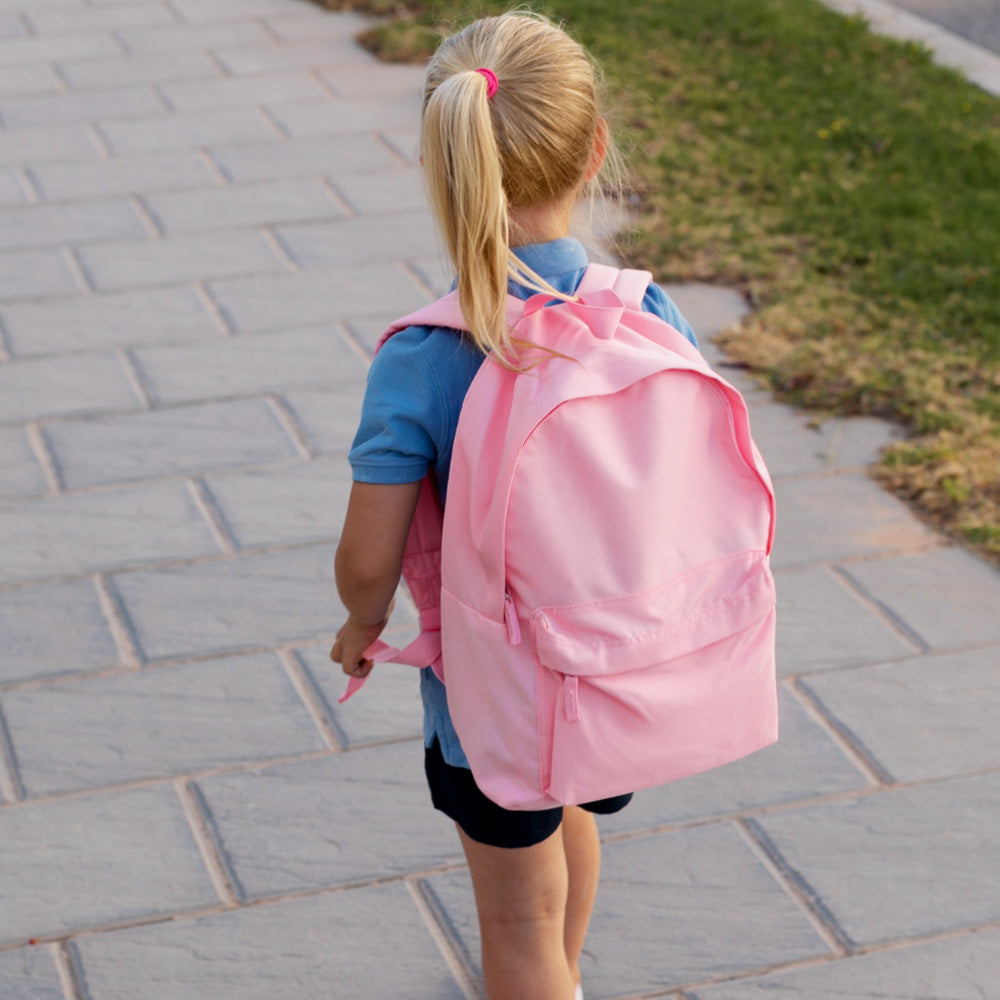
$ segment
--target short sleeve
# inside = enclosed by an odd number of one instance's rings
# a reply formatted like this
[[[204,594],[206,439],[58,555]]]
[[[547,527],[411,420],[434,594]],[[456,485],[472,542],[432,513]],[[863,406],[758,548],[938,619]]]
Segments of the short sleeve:
[[[680,332],[696,347],[698,347],[697,339],[693,330],[675,304],[658,284],[651,282],[647,290],[643,303],[643,309],[663,319]]]
[[[354,482],[398,484],[422,480],[437,457],[436,437],[440,434],[442,407],[439,388],[422,348],[429,332],[426,328],[411,327],[394,335],[377,354],[371,366],[362,407],[361,419],[349,456]]]

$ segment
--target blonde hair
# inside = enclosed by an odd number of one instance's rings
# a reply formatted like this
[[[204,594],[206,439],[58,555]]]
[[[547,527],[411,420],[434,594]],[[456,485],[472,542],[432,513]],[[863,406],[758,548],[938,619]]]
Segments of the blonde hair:
[[[420,144],[430,205],[457,275],[459,303],[474,342],[485,352],[493,352],[506,363],[517,353],[505,319],[508,279],[558,298],[566,298],[511,254],[508,208],[543,205],[580,189],[590,164],[599,117],[595,69],[583,48],[558,27],[541,17],[521,12],[479,19],[441,44],[427,68]],[[488,97],[488,80],[479,67],[490,69],[499,80],[495,95]]]

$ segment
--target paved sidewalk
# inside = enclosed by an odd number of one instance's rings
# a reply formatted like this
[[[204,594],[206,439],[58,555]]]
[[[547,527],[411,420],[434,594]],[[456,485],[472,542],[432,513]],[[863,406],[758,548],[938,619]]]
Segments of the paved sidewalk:
[[[414,164],[420,70],[378,65],[352,42],[362,20],[291,0],[0,0],[0,823],[0,996],[5,1000],[452,1000],[479,997],[475,919],[459,845],[450,825],[430,808],[422,781],[416,677],[404,668],[380,670],[366,694],[339,709],[340,678],[325,654],[339,618],[331,562],[350,474],[345,459],[373,340],[387,319],[426,302],[445,280]],[[877,997],[969,1000],[1000,996],[1000,573],[927,529],[863,471],[892,431],[872,420],[832,421],[819,429],[749,385],[754,427],[779,489],[780,529],[774,557],[781,598],[782,741],[743,763],[646,794],[605,825],[605,873],[583,972],[588,998],[867,1000]],[[742,300],[723,290],[683,286],[675,296],[704,339],[742,314]],[[412,632],[415,616],[403,600],[396,629]]]

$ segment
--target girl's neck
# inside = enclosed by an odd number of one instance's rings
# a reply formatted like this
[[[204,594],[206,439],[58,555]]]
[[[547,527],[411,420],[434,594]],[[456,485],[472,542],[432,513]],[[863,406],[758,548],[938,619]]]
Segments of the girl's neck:
[[[512,247],[548,242],[568,236],[575,196],[553,202],[529,206],[517,206],[509,208],[510,240]]]

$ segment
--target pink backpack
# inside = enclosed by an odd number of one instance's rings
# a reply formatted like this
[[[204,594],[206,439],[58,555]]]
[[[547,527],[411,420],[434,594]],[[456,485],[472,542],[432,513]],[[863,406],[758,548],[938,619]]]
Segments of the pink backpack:
[[[478,786],[496,803],[516,810],[592,801],[663,783],[734,761],[777,740],[774,582],[767,563],[774,532],[774,497],[768,473],[750,435],[746,404],[676,329],[641,309],[650,274],[590,265],[577,291],[578,301],[544,307],[550,296],[509,301],[508,317],[521,340],[537,345],[531,369],[517,374],[489,361],[481,366],[463,403],[454,445],[444,520],[430,480],[425,483],[405,554],[404,576],[420,612],[422,635],[402,652],[378,643],[368,652],[373,658],[433,667],[446,683],[449,709]],[[381,341],[409,325],[464,328],[454,293],[392,325]]]

